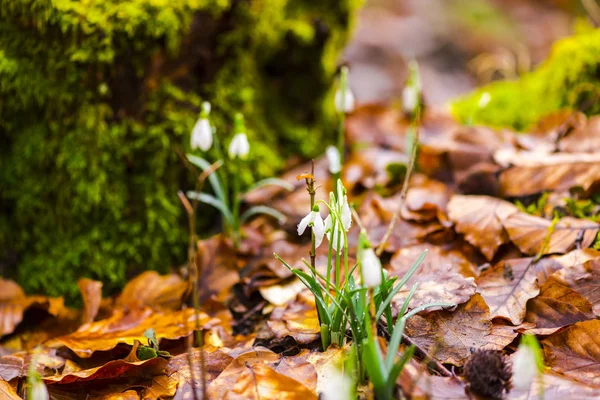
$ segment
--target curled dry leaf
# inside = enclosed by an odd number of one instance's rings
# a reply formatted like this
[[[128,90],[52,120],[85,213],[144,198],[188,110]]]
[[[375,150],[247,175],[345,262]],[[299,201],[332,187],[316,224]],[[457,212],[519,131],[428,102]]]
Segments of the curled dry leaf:
[[[0,397],[5,400],[22,400],[22,399],[17,393],[13,387],[11,386],[9,382],[2,380],[0,380]]]
[[[593,116],[583,123],[578,125],[566,135],[559,140],[558,147],[560,151],[572,153],[585,152],[596,153],[600,147],[600,117],[596,116]]]
[[[506,397],[507,400],[536,400],[540,399],[540,388],[543,384],[543,400],[560,400],[571,399],[584,400],[600,398],[600,389],[593,387],[571,380],[559,375],[551,373],[543,374],[542,379],[535,379],[530,388],[525,389],[513,388]]]
[[[445,213],[448,202],[451,195],[451,191],[444,183],[430,179],[420,174],[414,176],[411,180],[405,203],[401,214],[404,219],[419,222],[426,222],[434,220],[436,218],[443,223],[448,221]]]
[[[537,263],[536,268],[538,272],[538,282],[542,284],[557,271],[564,269],[568,270],[573,268],[577,269],[586,262],[600,257],[600,251],[589,248],[574,250],[563,255],[556,255],[548,257],[544,257]],[[563,279],[561,274],[571,273],[571,271],[566,271],[556,276],[558,280]]]
[[[471,349],[487,349],[500,350],[513,341],[517,334],[516,330],[520,327],[510,327],[492,324],[489,309],[484,300],[479,294],[475,294],[467,303],[461,304],[454,312],[444,311],[434,311],[423,316],[417,315],[409,319],[406,329],[406,333],[432,356],[443,363],[449,363],[460,366],[471,354]]]
[[[592,304],[593,311],[596,315],[600,315],[600,258],[596,258],[582,263],[577,263],[562,269],[555,273],[554,277],[580,294]]]
[[[506,217],[519,211],[516,206],[506,201],[488,196],[462,195],[453,195],[448,204],[448,216],[451,221],[455,223],[455,227],[456,231],[463,234],[465,239],[473,245],[479,248],[488,261],[492,259],[501,245],[507,243],[509,238],[505,231],[502,222]]]
[[[298,297],[297,301],[292,301],[283,306],[277,307],[274,309],[267,323],[276,338],[280,339],[286,336],[292,336],[299,344],[308,344],[318,339],[320,334],[320,327],[314,299],[308,290],[304,290]]]
[[[5,355],[0,358],[0,378],[10,382],[13,379],[27,376],[31,361],[34,356],[32,352],[21,351],[10,355]],[[41,373],[46,369],[56,370],[62,368],[65,363],[65,359],[57,355],[55,349],[42,348],[35,351],[36,370]]]
[[[47,343],[47,346],[55,348],[64,346],[70,349],[80,357],[87,358],[91,356],[94,351],[103,351],[112,349],[120,343],[132,345],[137,341],[146,342],[144,332],[150,328],[154,328],[158,340],[165,339],[176,339],[190,335],[194,331],[196,318],[194,310],[190,308],[166,314],[155,312],[147,308],[128,312],[118,309],[114,311],[113,317],[83,326],[80,330],[69,335],[59,337]],[[201,327],[207,328],[219,324],[219,320],[210,318],[207,314],[201,311],[199,315]]]
[[[579,322],[571,326],[564,330],[554,334],[545,339],[541,342],[543,346],[545,362],[553,371],[563,374],[572,379],[589,384],[600,386],[600,320],[591,320],[589,321]]]
[[[228,244],[223,236],[220,234],[205,240],[198,241],[197,247],[196,262],[199,274],[198,281],[198,291],[199,301],[201,305],[205,302],[210,299],[220,302],[224,302],[231,293],[231,289],[235,284],[239,282],[239,271],[236,254]]]
[[[422,254],[426,249],[427,253],[418,270],[418,274],[431,274],[453,272],[458,273],[465,277],[475,277],[480,274],[476,264],[468,258],[464,253],[453,247],[447,248],[426,243],[420,243],[415,245],[404,247],[394,253],[390,261],[390,273],[402,277],[410,269],[413,264]]]
[[[392,178],[387,169],[389,165],[397,165],[406,166],[409,160],[407,155],[400,152],[378,148],[368,148],[352,154],[350,158],[344,165],[342,180],[345,186],[348,190],[353,190],[355,186],[360,185],[365,188],[372,188],[376,186],[386,187]]]
[[[150,307],[156,309],[173,310],[177,310],[181,308],[183,298],[188,289],[188,284],[175,274],[160,275],[155,271],[146,271],[127,283],[121,294],[116,301],[116,307],[138,308]]]
[[[102,282],[92,280],[87,278],[83,278],[78,281],[78,285],[82,296],[84,307],[83,306],[82,322],[85,324],[94,320],[99,311],[102,299]]]
[[[541,335],[548,335],[554,333],[559,329],[575,323],[595,318],[592,312],[592,305],[585,298],[575,291],[551,278],[541,286],[539,295],[528,301],[525,321],[535,324],[535,328],[530,330],[530,333]]]
[[[533,257],[503,261],[481,274],[476,281],[478,290],[489,307],[490,318],[494,318],[498,317],[507,319],[512,323],[516,325],[520,324],[524,319],[526,312],[526,305],[528,300],[537,296],[540,290],[537,282],[535,264]]]
[[[551,234],[550,231],[551,221],[521,212],[509,215],[502,223],[511,241],[524,253],[528,255],[537,255],[547,242],[548,246],[545,250],[545,254],[565,253],[576,248],[587,248],[592,244],[600,228],[599,224],[586,220],[582,220],[569,217],[562,218],[555,226]],[[547,239],[550,233],[549,242]]]

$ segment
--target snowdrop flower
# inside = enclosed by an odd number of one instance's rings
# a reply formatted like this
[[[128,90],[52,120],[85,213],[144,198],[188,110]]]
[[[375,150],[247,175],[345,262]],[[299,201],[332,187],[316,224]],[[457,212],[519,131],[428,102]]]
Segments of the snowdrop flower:
[[[336,146],[329,146],[326,150],[326,156],[329,163],[329,169],[332,174],[338,174],[341,170],[341,159],[340,154]]]
[[[514,386],[519,389],[525,390],[529,389],[538,372],[537,367],[536,356],[534,350],[528,345],[521,343],[518,348],[513,359],[513,374],[512,381]]]
[[[242,159],[246,159],[249,152],[249,143],[247,137],[245,133],[239,133],[235,135],[230,144],[228,153],[230,158],[233,159],[238,158]]]
[[[310,213],[303,218],[298,225],[297,229],[298,235],[302,235],[308,226],[312,227],[313,232],[315,236],[315,247],[319,247],[323,239],[325,233],[325,229],[324,222],[321,216],[319,211],[319,207],[315,205]]]
[[[324,222],[326,235],[328,239],[332,244],[333,249],[337,251],[341,251],[344,247],[345,242],[343,232],[340,228],[338,223],[335,224],[335,232],[333,226],[333,221],[330,214],[328,215]],[[339,249],[338,246],[338,241],[339,243]]]
[[[344,194],[343,199],[341,206],[341,215],[342,225],[346,231],[349,231],[352,225],[352,216],[351,212],[346,195],[345,196]]]
[[[408,85],[403,88],[402,94],[402,104],[403,108],[406,113],[410,114],[414,113],[415,110],[418,105],[419,101],[419,94],[416,88],[412,85]]]
[[[382,281],[382,267],[380,259],[377,256],[372,248],[368,248],[361,251],[359,256],[361,264],[362,281],[367,287],[372,288],[378,287]]]
[[[49,398],[49,394],[46,386],[43,382],[42,380],[36,379],[34,383],[32,384],[29,399],[32,400],[48,400]]]
[[[195,150],[195,149],[199,148],[203,151],[207,151],[211,148],[213,141],[213,135],[212,128],[209,121],[208,116],[210,112],[210,105],[208,102],[204,102],[202,111],[200,117],[197,121],[192,131],[191,138],[191,148]]]
[[[491,99],[491,96],[489,92],[484,92],[481,96],[478,102],[478,105],[479,109],[482,109],[486,107],[489,103]]]
[[[322,380],[324,384],[321,388],[321,394],[320,398],[324,400],[349,400],[357,397],[353,394],[353,382],[350,377],[337,367],[333,365],[330,365],[324,368],[323,375],[327,378]]]
[[[355,107],[355,98],[352,92],[348,86],[343,95],[340,87],[336,92],[334,101],[335,103],[335,107],[338,112],[350,113],[354,111]]]

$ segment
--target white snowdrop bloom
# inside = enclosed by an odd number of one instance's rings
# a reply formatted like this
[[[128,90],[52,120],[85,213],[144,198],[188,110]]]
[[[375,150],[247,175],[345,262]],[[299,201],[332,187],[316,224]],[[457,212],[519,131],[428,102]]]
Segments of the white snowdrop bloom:
[[[355,98],[352,92],[349,87],[347,87],[343,96],[341,88],[338,88],[335,94],[335,100],[334,98],[335,107],[338,112],[350,113],[354,111],[355,107]]]
[[[415,110],[418,105],[419,101],[419,93],[417,89],[412,85],[408,85],[403,88],[402,94],[402,105],[405,112],[410,114],[414,113]]]
[[[245,133],[239,133],[235,135],[230,144],[228,153],[230,158],[233,159],[238,158],[242,159],[246,159],[249,152],[249,143],[247,137]]]
[[[361,269],[362,277],[363,284],[370,288],[376,287],[380,285],[382,281],[382,267],[380,259],[377,256],[372,248],[367,248],[361,250],[359,254],[359,260],[361,265]]]
[[[340,154],[336,146],[329,146],[326,150],[326,156],[329,163],[329,169],[332,174],[336,174],[340,172],[341,170],[341,159]]]
[[[308,226],[312,227],[312,229],[315,235],[315,246],[319,247],[322,241],[325,234],[325,229],[324,222],[319,212],[318,206],[315,206],[311,212],[302,219],[298,225],[297,229],[298,235],[302,235]]]
[[[485,108],[489,103],[491,99],[491,96],[489,92],[483,92],[478,102],[478,107],[481,109]]]
[[[206,118],[200,118],[196,123],[192,131],[191,140],[191,148],[194,149],[200,148],[203,151],[207,151],[211,148],[213,141],[213,134],[211,126],[209,120]]]
[[[534,351],[528,346],[520,344],[513,358],[513,374],[512,381],[515,387],[519,389],[525,390],[529,389],[537,373],[536,357]]]
[[[36,380],[32,385],[31,389],[31,393],[30,400],[48,400],[49,398],[49,394],[46,385],[40,380]]]
[[[353,397],[353,383],[350,377],[334,365],[330,365],[325,368],[324,367],[323,376],[327,378],[322,380],[323,383],[320,399],[327,400],[351,400]]]
[[[324,221],[325,227],[325,232],[328,239],[332,244],[333,250],[342,252],[341,251],[344,247],[344,237],[343,233],[340,228],[339,224],[336,224],[335,228],[335,232],[333,232],[333,222],[331,216],[332,215],[328,215]],[[339,249],[338,246],[338,239],[339,241]]]
[[[345,230],[348,232],[352,225],[352,216],[351,212],[346,195],[345,196],[344,194],[343,199],[341,206],[341,216],[342,224]]]

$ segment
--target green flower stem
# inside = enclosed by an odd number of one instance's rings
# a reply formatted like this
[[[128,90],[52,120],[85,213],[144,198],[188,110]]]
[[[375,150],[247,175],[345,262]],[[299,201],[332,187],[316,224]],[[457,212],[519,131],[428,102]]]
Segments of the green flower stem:
[[[240,223],[239,219],[240,209],[240,177],[239,175],[241,171],[239,160],[237,158],[232,161],[234,169],[233,178],[233,207],[232,211],[233,217],[233,237],[234,249],[238,250],[240,242]]]

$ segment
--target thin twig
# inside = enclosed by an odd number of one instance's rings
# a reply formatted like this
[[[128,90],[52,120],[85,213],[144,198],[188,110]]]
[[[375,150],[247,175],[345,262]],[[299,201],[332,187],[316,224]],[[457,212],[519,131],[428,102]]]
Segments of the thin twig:
[[[197,396],[196,387],[196,382],[194,370],[193,365],[193,359],[191,349],[192,348],[191,343],[192,342],[191,338],[185,338],[186,348],[186,356],[188,364],[192,386],[193,399],[198,400]],[[188,329],[188,318],[186,318],[187,313],[183,313],[185,327]],[[184,311],[186,308],[185,304],[182,306]]]
[[[421,125],[420,116],[420,107],[417,107],[414,126],[414,137],[410,156],[405,177],[401,191],[398,207],[394,214],[386,232],[376,250],[376,254],[380,256],[384,249],[390,237],[399,218],[406,199],[407,194],[409,187],[410,178],[415,164],[418,151],[419,139]]]

